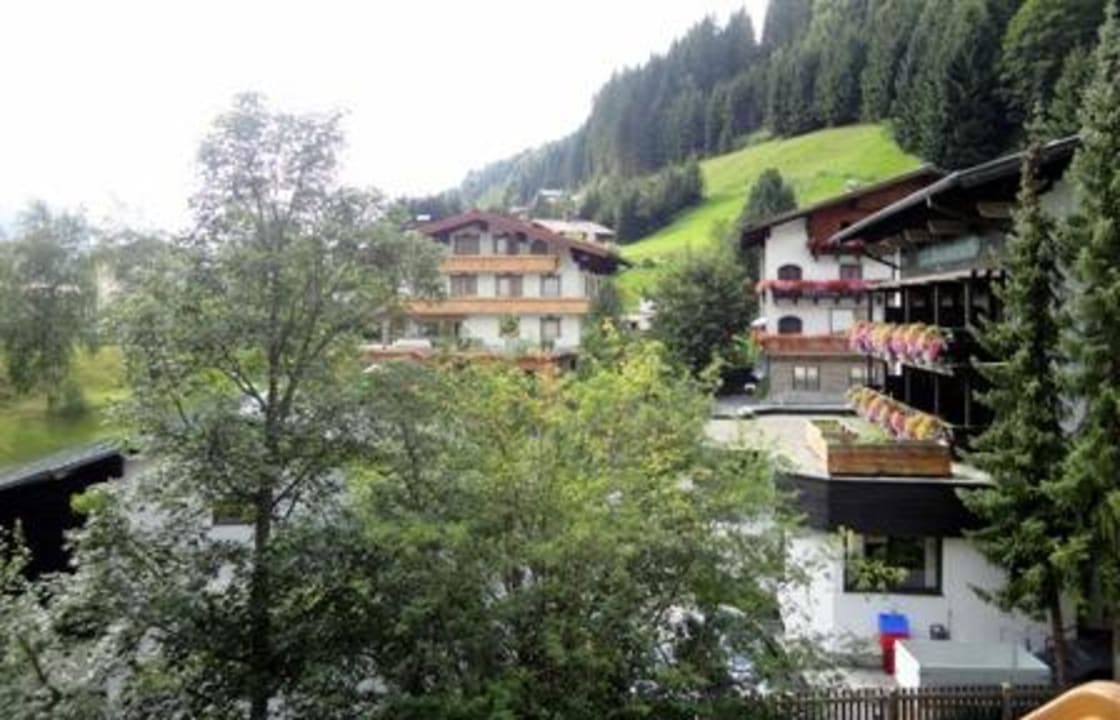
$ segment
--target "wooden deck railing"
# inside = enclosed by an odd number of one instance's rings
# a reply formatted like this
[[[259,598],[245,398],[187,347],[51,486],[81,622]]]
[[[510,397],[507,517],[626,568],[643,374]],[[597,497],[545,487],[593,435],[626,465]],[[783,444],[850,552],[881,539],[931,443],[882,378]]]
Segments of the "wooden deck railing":
[[[1046,703],[1058,694],[1056,689],[1046,686],[961,686],[912,689],[866,689],[854,690],[840,689],[754,698],[748,701],[764,716],[792,720],[1016,720]]]

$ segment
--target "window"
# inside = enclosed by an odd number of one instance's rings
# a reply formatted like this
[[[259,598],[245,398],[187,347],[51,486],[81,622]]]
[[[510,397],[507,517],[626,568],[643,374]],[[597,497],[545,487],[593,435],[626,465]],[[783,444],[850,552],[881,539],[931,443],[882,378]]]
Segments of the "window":
[[[498,275],[496,278],[496,295],[499,297],[522,297],[522,276],[518,275]]]
[[[845,592],[881,592],[919,594],[941,594],[941,542],[939,538],[926,537],[911,538],[848,534],[845,538]],[[885,578],[880,570],[885,570],[889,573],[898,572],[900,578]]]
[[[796,391],[820,391],[820,375],[819,366],[794,366],[793,371],[793,384],[792,389]]]
[[[867,365],[854,365],[849,368],[849,387],[859,387],[867,384],[868,380]]]
[[[561,337],[562,325],[560,317],[543,317],[540,321],[540,337],[542,345],[552,344]]]
[[[450,278],[450,296],[457,297],[473,296],[477,295],[477,275],[452,275]]]
[[[541,240],[534,240],[530,246],[530,254],[535,255],[548,255],[549,251],[548,244]]]
[[[541,280],[540,297],[561,297],[561,277],[558,275],[542,275]]]
[[[480,238],[476,235],[460,235],[453,238],[452,251],[454,255],[480,255],[481,249]]]
[[[516,236],[504,235],[494,237],[494,253],[497,255],[518,255],[520,250],[519,241]]]
[[[854,323],[854,311],[850,309],[839,309],[835,308],[830,310],[830,329],[832,333],[839,333],[847,331]]]
[[[862,266],[857,263],[842,263],[839,267],[840,279],[845,280],[862,280]]]
[[[584,277],[584,293],[585,297],[593,299],[597,298],[601,287],[601,277],[593,274],[586,274]]]
[[[791,334],[798,334],[802,333],[803,324],[801,319],[796,316],[783,316],[778,321],[778,334],[782,335]]]
[[[791,264],[787,264],[778,268],[778,280],[796,281],[802,279],[802,270],[799,265]]]

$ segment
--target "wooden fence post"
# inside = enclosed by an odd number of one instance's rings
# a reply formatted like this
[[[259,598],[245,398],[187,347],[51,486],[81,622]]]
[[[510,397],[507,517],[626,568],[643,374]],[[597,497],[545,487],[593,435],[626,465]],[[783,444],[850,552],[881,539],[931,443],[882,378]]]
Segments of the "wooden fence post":
[[[890,690],[887,700],[887,708],[885,720],[899,720],[899,688],[895,687]]]
[[[1012,715],[1012,687],[1010,683],[1005,682],[1001,684],[1001,716],[1002,720],[1013,720]]]

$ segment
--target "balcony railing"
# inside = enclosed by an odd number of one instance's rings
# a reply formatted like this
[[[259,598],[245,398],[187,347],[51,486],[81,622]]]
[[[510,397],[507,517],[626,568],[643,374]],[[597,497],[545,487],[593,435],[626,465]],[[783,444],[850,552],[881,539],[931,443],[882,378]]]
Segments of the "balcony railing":
[[[768,291],[775,300],[787,299],[792,300],[806,299],[817,300],[822,299],[859,298],[876,285],[875,281],[834,279],[832,280],[763,280],[756,285],[756,293],[763,294]]]
[[[590,300],[586,298],[572,297],[455,297],[436,302],[420,301],[410,304],[410,314],[419,317],[437,317],[483,315],[579,315],[588,313],[590,309]]]
[[[769,356],[792,355],[857,355],[849,346],[848,337],[844,334],[820,334],[816,335],[796,334],[761,334],[756,337],[763,351]]]
[[[555,272],[559,265],[559,258],[554,255],[452,255],[444,258],[440,264],[440,271],[447,274],[458,273],[537,273],[546,274]]]
[[[858,322],[849,330],[848,341],[851,351],[891,362],[902,363],[910,366],[937,372],[952,373],[956,367],[967,364],[968,358],[974,356],[984,360],[987,356],[973,339],[971,333],[964,329],[950,329],[939,326],[921,323],[902,324],[877,322]]]

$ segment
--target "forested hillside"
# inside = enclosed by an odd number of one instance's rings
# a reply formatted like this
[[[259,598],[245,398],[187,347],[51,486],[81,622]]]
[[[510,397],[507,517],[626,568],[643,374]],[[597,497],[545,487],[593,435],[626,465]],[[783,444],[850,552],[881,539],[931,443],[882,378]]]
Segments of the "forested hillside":
[[[817,131],[794,138],[772,140],[755,144],[741,150],[705,160],[699,164],[705,190],[701,202],[676,216],[666,227],[624,247],[621,254],[636,265],[620,275],[618,283],[627,304],[631,306],[650,291],[667,266],[672,266],[683,252],[702,250],[712,245],[731,228],[742,211],[750,188],[767,168],[781,168],[782,179],[793,190],[798,204],[804,206],[844,192],[852,187],[871,184],[913,169],[920,163],[918,159],[901,151],[884,127],[876,125],[853,125]]]
[[[758,41],[748,14],[738,11],[723,25],[708,17],[689,30],[665,53],[640,66],[619,71],[599,90],[586,123],[567,137],[471,172],[458,190],[466,204],[523,204],[543,187],[578,188],[595,179],[643,176],[697,156],[709,156],[733,150],[744,136],[765,127],[778,136],[798,135],[820,128],[862,121],[889,121],[902,149],[949,169],[979,162],[1019,143],[1021,123],[1036,105],[1044,109],[1050,133],[1057,136],[1077,129],[1073,111],[1088,74],[1088,55],[1103,17],[1103,0],[772,0]]]

